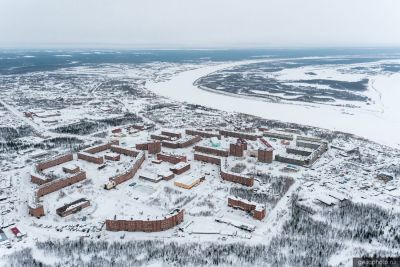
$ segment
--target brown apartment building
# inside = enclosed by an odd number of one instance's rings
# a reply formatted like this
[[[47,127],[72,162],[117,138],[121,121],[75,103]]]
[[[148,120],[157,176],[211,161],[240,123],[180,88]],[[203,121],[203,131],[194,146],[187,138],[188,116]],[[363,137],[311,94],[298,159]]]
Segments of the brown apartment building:
[[[247,200],[234,197],[229,197],[228,200],[228,206],[235,208],[238,208],[251,214],[252,214],[253,218],[258,219],[256,220],[261,220],[265,218],[266,214],[265,208],[259,205],[258,204]]]
[[[182,155],[171,154],[167,153],[158,153],[157,156],[157,160],[160,160],[174,164],[176,164],[180,162],[187,162],[187,157]]]
[[[111,231],[117,231],[140,232],[158,232],[167,230],[172,228],[176,226],[181,223],[184,219],[184,209],[177,209],[172,212],[166,216],[161,219],[149,220],[116,220],[118,219],[110,220],[106,220],[105,225],[106,223],[106,230]]]

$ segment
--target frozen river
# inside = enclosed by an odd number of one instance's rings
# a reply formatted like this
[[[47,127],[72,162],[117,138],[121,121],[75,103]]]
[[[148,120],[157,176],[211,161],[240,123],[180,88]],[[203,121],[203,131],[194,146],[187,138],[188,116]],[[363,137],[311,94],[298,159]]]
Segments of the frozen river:
[[[158,94],[169,98],[178,101],[201,105],[230,112],[239,112],[259,116],[264,118],[302,124],[350,133],[390,146],[400,148],[400,106],[398,102],[400,98],[400,74],[386,75],[380,75],[372,77],[374,90],[378,92],[379,98],[374,99],[375,104],[368,108],[347,108],[327,105],[311,104],[291,104],[273,103],[255,99],[225,94],[216,93],[208,90],[203,90],[193,85],[196,80],[203,76],[222,69],[249,63],[255,61],[241,61],[243,62],[221,64],[183,72],[164,82],[154,83],[148,83],[148,89]]]

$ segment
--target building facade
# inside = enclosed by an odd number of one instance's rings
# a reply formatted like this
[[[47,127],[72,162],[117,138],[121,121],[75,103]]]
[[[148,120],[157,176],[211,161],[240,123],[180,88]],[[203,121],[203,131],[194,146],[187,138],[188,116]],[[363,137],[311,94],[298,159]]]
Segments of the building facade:
[[[44,210],[43,205],[35,203],[37,204],[28,205],[29,214],[34,217],[39,218],[43,216],[45,216],[45,214]]]
[[[254,202],[249,201],[247,200],[234,197],[228,197],[228,205],[229,207],[238,208],[251,214],[255,219],[260,220],[264,219],[266,215],[266,211],[264,207],[261,206]]]
[[[140,152],[137,156],[135,162],[129,169],[122,173],[117,175],[110,178],[109,177],[109,181],[113,183],[114,187],[115,186],[124,182],[128,180],[133,178],[141,166],[145,159],[145,155],[144,152]]]
[[[181,133],[177,133],[168,131],[161,131],[161,135],[169,136],[173,138],[182,138],[182,134]]]
[[[170,168],[170,169],[175,175],[179,175],[189,170],[191,166],[189,163],[185,163],[181,162]]]
[[[66,154],[44,162],[42,162],[36,165],[36,171],[40,172],[46,169],[68,162],[73,160],[73,154]]]
[[[273,161],[273,150],[265,149],[258,149],[258,151],[257,158],[259,162],[268,163],[272,163]]]
[[[82,171],[78,173],[66,178],[60,179],[55,180],[40,186],[39,187],[36,193],[37,198],[38,197],[42,197],[43,196],[59,190],[63,188],[71,185],[84,180],[86,179],[86,172]]]
[[[219,131],[220,135],[222,135],[226,137],[232,137],[245,139],[254,141],[257,140],[258,136],[258,135],[250,133],[239,132],[226,130],[221,130]]]
[[[215,137],[219,139],[221,139],[221,135],[219,133],[215,132],[199,130],[186,129],[185,132],[188,135],[197,136],[195,135],[205,138],[210,138]]]
[[[216,156],[208,155],[197,153],[195,153],[194,156],[194,160],[200,161],[208,163],[215,164],[220,166],[221,164],[221,158]]]
[[[89,207],[91,205],[89,200],[85,199],[86,198],[82,198],[65,205],[64,206],[57,209],[56,208],[56,212],[59,216],[64,217],[78,212],[85,208]]]
[[[229,155],[229,151],[222,149],[215,148],[206,146],[195,146],[194,149],[197,153],[198,152],[205,154],[209,154],[221,157],[228,157]]]
[[[77,155],[78,159],[80,159],[89,162],[97,164],[103,164],[104,162],[104,157],[97,155],[85,152],[78,152]]]
[[[221,168],[220,175],[223,180],[232,182],[247,186],[251,187],[252,186],[254,185],[254,178],[252,177],[241,175],[231,172],[226,171]]]
[[[139,232],[158,232],[167,230],[172,228],[180,224],[184,219],[184,210],[177,209],[166,216],[162,219],[156,220],[116,220],[118,219],[110,220],[106,220],[105,225],[106,223],[106,230],[111,231],[116,231]]]
[[[180,162],[187,162],[187,157],[182,155],[171,154],[163,153],[158,153],[157,156],[157,160],[160,160],[168,162],[174,164],[176,164]]]

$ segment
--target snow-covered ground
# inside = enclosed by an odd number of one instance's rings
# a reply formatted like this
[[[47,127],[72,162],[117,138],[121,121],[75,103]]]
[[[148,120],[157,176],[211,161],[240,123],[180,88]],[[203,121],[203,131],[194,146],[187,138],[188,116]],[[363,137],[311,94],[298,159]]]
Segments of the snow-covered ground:
[[[355,134],[379,143],[398,148],[400,144],[400,121],[398,99],[400,99],[400,74],[373,76],[369,92],[375,91],[376,98],[375,103],[367,108],[360,109],[347,107],[315,104],[297,104],[275,103],[224,93],[216,93],[209,90],[203,90],[194,85],[195,80],[211,73],[224,69],[261,61],[243,61],[241,62],[227,63],[214,66],[209,66],[180,73],[170,80],[157,83],[151,82],[147,84],[147,88],[157,94],[179,101],[201,105],[230,112],[239,112],[266,118],[302,124]]]
[[[155,262],[170,266],[168,249],[175,249],[181,258],[193,264],[196,257],[205,257],[211,263],[209,253],[187,248],[198,244],[211,249],[222,261],[215,265],[267,265],[270,259],[273,266],[298,266],[289,261],[279,265],[271,261],[281,259],[322,258],[321,263],[329,262],[334,266],[350,266],[352,256],[373,253],[384,250],[394,256],[398,250],[397,236],[390,234],[398,228],[400,205],[399,150],[325,130],[283,123],[289,121],[350,132],[396,147],[399,142],[398,130],[396,83],[400,81],[399,74],[388,76],[381,74],[371,77],[368,94],[373,100],[371,105],[361,104],[359,108],[341,107],[331,105],[274,103],[198,89],[192,84],[196,79],[219,69],[261,61],[257,60],[222,64],[215,66],[213,62],[202,65],[163,66],[155,63],[151,68],[118,65],[60,70],[50,77],[46,73],[26,75],[27,81],[19,81],[1,94],[5,105],[1,108],[0,125],[21,126],[21,133],[4,126],[0,156],[0,222],[11,243],[11,249],[5,244],[0,246],[0,267],[7,264],[2,256],[16,252],[10,259],[23,260],[30,252],[36,261],[54,265],[67,262],[71,265],[81,266],[80,257],[94,264],[97,256],[105,258],[112,249],[100,250],[103,242],[120,244],[117,255],[135,255],[139,258],[151,257],[136,267]],[[254,173],[257,178],[252,189],[221,180],[218,166],[194,160],[194,147],[174,149],[163,147],[162,151],[186,155],[191,166],[190,170],[167,181],[151,182],[138,177],[165,173],[174,165],[165,161],[160,164],[153,163],[154,155],[148,155],[135,177],[110,191],[103,188],[109,177],[126,169],[131,161],[129,157],[121,156],[121,162],[107,162],[107,167],[99,169],[98,165],[75,159],[73,163],[87,172],[87,180],[42,197],[46,215],[39,219],[29,216],[27,202],[37,186],[30,182],[30,173],[34,165],[48,157],[81,150],[86,146],[112,139],[119,139],[121,146],[131,147],[148,141],[152,134],[159,134],[163,130],[184,133],[187,128],[236,129],[251,129],[260,134],[259,126],[288,134],[323,138],[330,142],[330,149],[310,168],[297,167],[290,171],[287,164],[276,161],[269,164],[259,162],[253,156],[262,143],[258,141],[248,141],[248,150],[243,158],[227,157],[228,168],[245,174]],[[159,217],[176,208],[185,208],[184,222],[178,227],[157,233],[135,232],[111,232],[104,229],[104,220],[112,217],[143,219]],[[257,203],[266,205],[266,218],[259,222],[245,212],[227,206],[227,197],[245,195]],[[83,197],[91,201],[91,206],[71,216],[59,217],[55,212],[57,208]],[[189,190],[178,187],[173,182],[186,176],[205,177],[205,181]],[[219,142],[205,138],[198,144],[226,149],[238,139],[224,136]],[[275,155],[285,153],[287,147],[293,147],[296,141],[286,142],[276,138],[264,137],[275,149]],[[177,102],[183,101],[229,111],[237,111],[283,121],[278,122]],[[122,250],[146,241],[146,249],[153,249],[157,244],[164,250],[140,253],[137,249],[126,252]],[[54,248],[58,242],[68,252],[59,256],[42,245],[47,242]],[[304,210],[297,225],[292,225],[295,204],[300,204]],[[14,237],[10,229],[14,224],[28,235],[21,239]],[[234,227],[238,223],[255,226],[255,232],[249,233]],[[342,195],[358,206],[348,211],[340,199]],[[380,173],[393,173],[394,179],[384,182],[376,178]],[[297,73],[297,69],[279,76],[289,80],[308,70]],[[61,164],[44,171],[64,176]],[[260,264],[254,264],[246,258],[250,251],[255,251]],[[139,131],[128,130],[130,124],[143,124],[147,130]],[[386,235],[377,234],[370,240],[369,226],[379,229]],[[24,125],[45,133],[47,137],[23,130]],[[32,111],[39,114],[31,119],[24,117],[23,111]],[[144,89],[144,84],[154,92],[178,101],[163,98]],[[287,190],[280,181],[294,181],[293,185]],[[342,211],[342,221],[329,213]],[[230,256],[223,256],[215,247],[228,251]],[[85,241],[94,255],[86,254]],[[122,128],[122,133],[113,134],[115,128]],[[80,241],[79,248],[67,245]],[[60,114],[47,119],[43,114]],[[334,206],[322,205],[321,200],[326,201]],[[121,120],[127,111],[130,115],[127,119]],[[335,74],[327,71],[326,79]],[[297,202],[293,204],[293,196],[298,195]],[[154,255],[166,255],[166,260]],[[29,101],[20,101],[29,95]],[[361,231],[359,239],[353,237]],[[63,101],[56,101],[62,95]],[[349,232],[341,232],[345,227]]]

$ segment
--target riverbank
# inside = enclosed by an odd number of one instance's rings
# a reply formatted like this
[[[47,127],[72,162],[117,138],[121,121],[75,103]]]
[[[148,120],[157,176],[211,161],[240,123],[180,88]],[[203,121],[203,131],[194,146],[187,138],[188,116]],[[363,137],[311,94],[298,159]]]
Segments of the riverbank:
[[[210,90],[203,90],[194,85],[195,81],[200,78],[213,72],[240,65],[252,63],[261,61],[242,61],[240,62],[228,63],[205,67],[180,73],[171,79],[160,83],[149,82],[146,87],[151,91],[159,95],[178,101],[201,105],[230,112],[239,112],[262,117],[267,119],[271,119],[330,129],[354,134],[388,146],[400,148],[400,116],[398,116],[397,99],[400,99],[400,88],[397,87],[400,83],[400,74],[395,74],[390,76],[384,75],[376,76],[374,82],[374,89],[380,91],[382,104],[380,103],[384,108],[382,112],[360,109],[313,104],[296,104],[274,103],[213,92]]]

